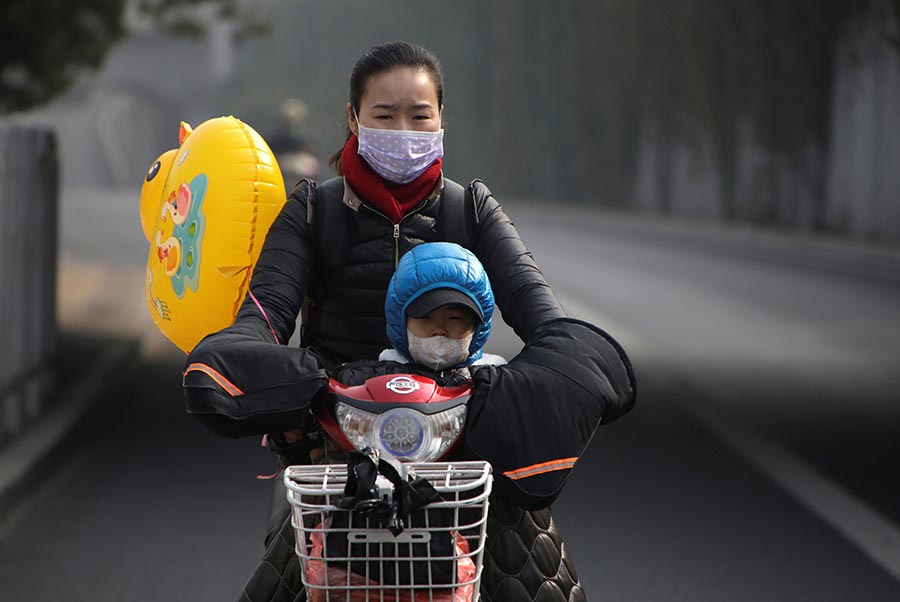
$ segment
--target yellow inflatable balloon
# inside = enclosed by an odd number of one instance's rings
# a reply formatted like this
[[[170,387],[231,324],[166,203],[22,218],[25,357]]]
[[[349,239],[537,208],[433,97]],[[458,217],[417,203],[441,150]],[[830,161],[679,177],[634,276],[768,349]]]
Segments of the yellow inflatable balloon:
[[[230,116],[208,120],[192,130],[188,124],[182,122],[179,134],[180,147],[163,153],[152,165],[143,184],[140,201],[140,218],[143,231],[150,244],[146,278],[146,299],[150,313],[159,330],[182,350],[189,352],[201,338],[231,324],[246,294],[252,272],[269,228],[286,200],[283,177],[272,152],[261,136],[247,124]]]

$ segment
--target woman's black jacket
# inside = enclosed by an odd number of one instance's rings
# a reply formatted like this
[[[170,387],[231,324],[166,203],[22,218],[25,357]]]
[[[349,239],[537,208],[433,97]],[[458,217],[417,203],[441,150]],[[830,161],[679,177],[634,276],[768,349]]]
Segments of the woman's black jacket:
[[[487,187],[479,181],[471,183],[464,195],[462,187],[446,178],[420,205],[395,225],[390,219],[359,200],[342,178],[333,178],[317,186],[305,180],[296,187],[270,229],[252,277],[250,289],[268,316],[271,329],[253,299],[248,296],[238,313],[233,329],[259,340],[273,341],[272,330],[281,342],[289,340],[305,300],[306,308],[302,346],[315,348],[323,365],[329,367],[348,361],[376,358],[388,346],[383,309],[387,287],[400,256],[413,247],[424,242],[451,241],[469,248],[483,264],[490,279],[497,304],[505,320],[525,342],[541,323],[566,315],[515,228]],[[451,203],[464,204],[462,211]]]

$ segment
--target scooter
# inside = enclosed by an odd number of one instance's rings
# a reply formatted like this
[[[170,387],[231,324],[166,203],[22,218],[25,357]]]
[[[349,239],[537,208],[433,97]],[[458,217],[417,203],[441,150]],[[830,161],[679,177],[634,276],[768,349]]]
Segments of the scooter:
[[[292,525],[296,533],[296,551],[302,567],[302,579],[309,601],[477,601],[483,565],[489,498],[492,486],[491,466],[488,462],[452,461],[465,427],[467,404],[472,392],[470,385],[443,387],[431,378],[413,374],[394,374],[371,377],[359,386],[346,386],[332,379],[313,411],[333,451],[348,458],[347,463],[289,466],[283,476],[292,510]]]

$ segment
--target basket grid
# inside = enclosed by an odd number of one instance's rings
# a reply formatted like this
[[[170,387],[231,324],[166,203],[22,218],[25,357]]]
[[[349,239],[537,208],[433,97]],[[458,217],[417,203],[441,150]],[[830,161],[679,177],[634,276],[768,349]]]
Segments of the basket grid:
[[[483,462],[409,464],[411,471],[429,481],[444,499],[408,515],[406,528],[397,538],[356,512],[336,507],[347,482],[347,467],[342,465],[296,466],[287,468],[284,476],[292,509],[292,522],[296,535],[296,551],[302,566],[301,576],[311,600],[345,600],[434,601],[451,600],[460,587],[471,593],[466,600],[477,600],[484,553],[488,504],[492,481],[490,464]]]

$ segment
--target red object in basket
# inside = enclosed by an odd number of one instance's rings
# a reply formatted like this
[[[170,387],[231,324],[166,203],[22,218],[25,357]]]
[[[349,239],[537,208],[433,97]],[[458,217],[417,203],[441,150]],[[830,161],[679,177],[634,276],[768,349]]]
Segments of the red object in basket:
[[[455,545],[455,554],[457,558],[457,583],[471,582],[466,585],[452,589],[448,588],[436,589],[430,599],[428,590],[398,590],[392,589],[388,585],[384,591],[359,589],[350,591],[349,596],[343,591],[337,592],[333,589],[331,598],[353,602],[383,601],[388,602],[411,602],[415,600],[432,600],[436,602],[471,602],[474,598],[473,593],[474,587],[472,582],[475,577],[475,565],[471,557],[465,555],[469,553],[468,541],[457,533]],[[311,552],[312,559],[307,562],[306,572],[307,582],[313,586],[307,588],[307,595],[310,602],[326,602],[327,591],[314,586],[324,586],[326,575],[325,564],[322,560],[323,542],[322,531],[315,530],[310,535],[313,548]],[[327,569],[328,586],[347,586],[347,572],[342,568],[331,566]],[[371,586],[380,586],[377,582],[351,572],[350,587]]]

